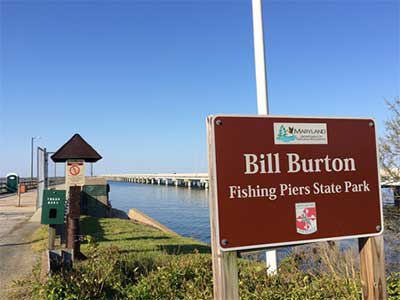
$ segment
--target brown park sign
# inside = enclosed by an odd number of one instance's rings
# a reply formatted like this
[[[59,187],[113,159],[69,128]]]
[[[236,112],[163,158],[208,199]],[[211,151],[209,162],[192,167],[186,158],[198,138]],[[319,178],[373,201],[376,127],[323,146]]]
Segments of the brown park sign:
[[[374,120],[368,119],[318,118],[214,116],[210,118],[209,137],[211,192],[211,216],[214,220],[216,238],[221,249],[225,251],[269,247],[346,238],[355,238],[378,235],[383,231],[382,209],[377,154],[377,144]]]

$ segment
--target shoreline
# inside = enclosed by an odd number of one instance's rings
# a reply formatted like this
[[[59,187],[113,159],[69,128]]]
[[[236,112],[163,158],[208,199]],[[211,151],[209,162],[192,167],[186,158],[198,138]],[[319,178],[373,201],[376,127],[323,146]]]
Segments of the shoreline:
[[[139,210],[135,208],[131,208],[128,213],[128,218],[133,221],[138,222],[142,224],[148,225],[158,229],[165,233],[173,234],[179,236],[181,236],[166,226],[157,221]]]

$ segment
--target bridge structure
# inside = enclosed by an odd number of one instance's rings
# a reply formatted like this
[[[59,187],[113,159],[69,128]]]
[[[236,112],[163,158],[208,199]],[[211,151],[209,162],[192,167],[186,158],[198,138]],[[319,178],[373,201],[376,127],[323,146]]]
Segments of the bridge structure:
[[[209,180],[208,173],[177,173],[167,174],[157,173],[155,174],[122,174],[102,175],[106,180],[115,181],[148,184],[164,185],[169,186],[171,185],[189,188],[198,188],[209,189]],[[381,181],[381,188],[391,188],[393,191],[393,195],[394,201],[396,206],[400,206],[400,181]]]
[[[111,181],[117,181],[139,183],[147,184],[170,185],[190,187],[196,187],[209,188],[209,180],[208,173],[152,173],[148,174],[119,174],[101,175],[99,176]],[[400,188],[400,181],[381,181],[381,188]]]
[[[130,182],[134,183],[151,184],[163,185],[170,186],[168,185],[179,186],[189,188],[198,188],[209,189],[209,179],[207,173],[177,173],[163,174],[123,174],[101,175],[108,180],[113,181]]]

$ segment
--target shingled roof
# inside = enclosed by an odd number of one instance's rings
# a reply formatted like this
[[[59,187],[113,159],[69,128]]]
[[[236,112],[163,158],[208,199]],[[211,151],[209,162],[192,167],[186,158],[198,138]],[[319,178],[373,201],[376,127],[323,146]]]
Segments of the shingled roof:
[[[86,162],[95,162],[101,159],[103,157],[78,134],[74,134],[70,140],[69,140],[50,157],[55,162],[65,162],[70,159],[82,159]]]

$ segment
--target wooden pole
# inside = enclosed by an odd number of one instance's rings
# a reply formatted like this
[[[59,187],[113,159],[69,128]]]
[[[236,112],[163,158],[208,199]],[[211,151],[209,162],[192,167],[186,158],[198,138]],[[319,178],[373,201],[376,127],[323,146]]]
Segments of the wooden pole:
[[[362,290],[363,300],[387,300],[386,283],[385,268],[384,245],[383,235],[366,238],[359,238],[360,266]]]
[[[17,187],[18,191],[17,190],[18,200],[18,207],[20,207],[21,199],[21,184],[19,183]]]
[[[49,227],[48,245],[48,250],[54,250],[55,246],[56,229],[56,225],[50,224]]]
[[[80,208],[81,186],[71,186],[69,190],[69,211],[67,219],[67,236],[66,247],[69,249],[73,249],[74,251],[73,255],[74,259],[80,257],[80,238],[79,240],[80,230],[79,226],[80,218]]]
[[[214,300],[239,300],[238,278],[237,259],[236,251],[226,252],[221,251],[217,234],[217,207],[215,167],[215,161],[214,152],[212,124],[213,118],[208,118],[208,137],[209,139],[208,144],[210,187],[210,195],[209,199],[210,203],[211,242],[212,254],[213,278],[213,282]]]

